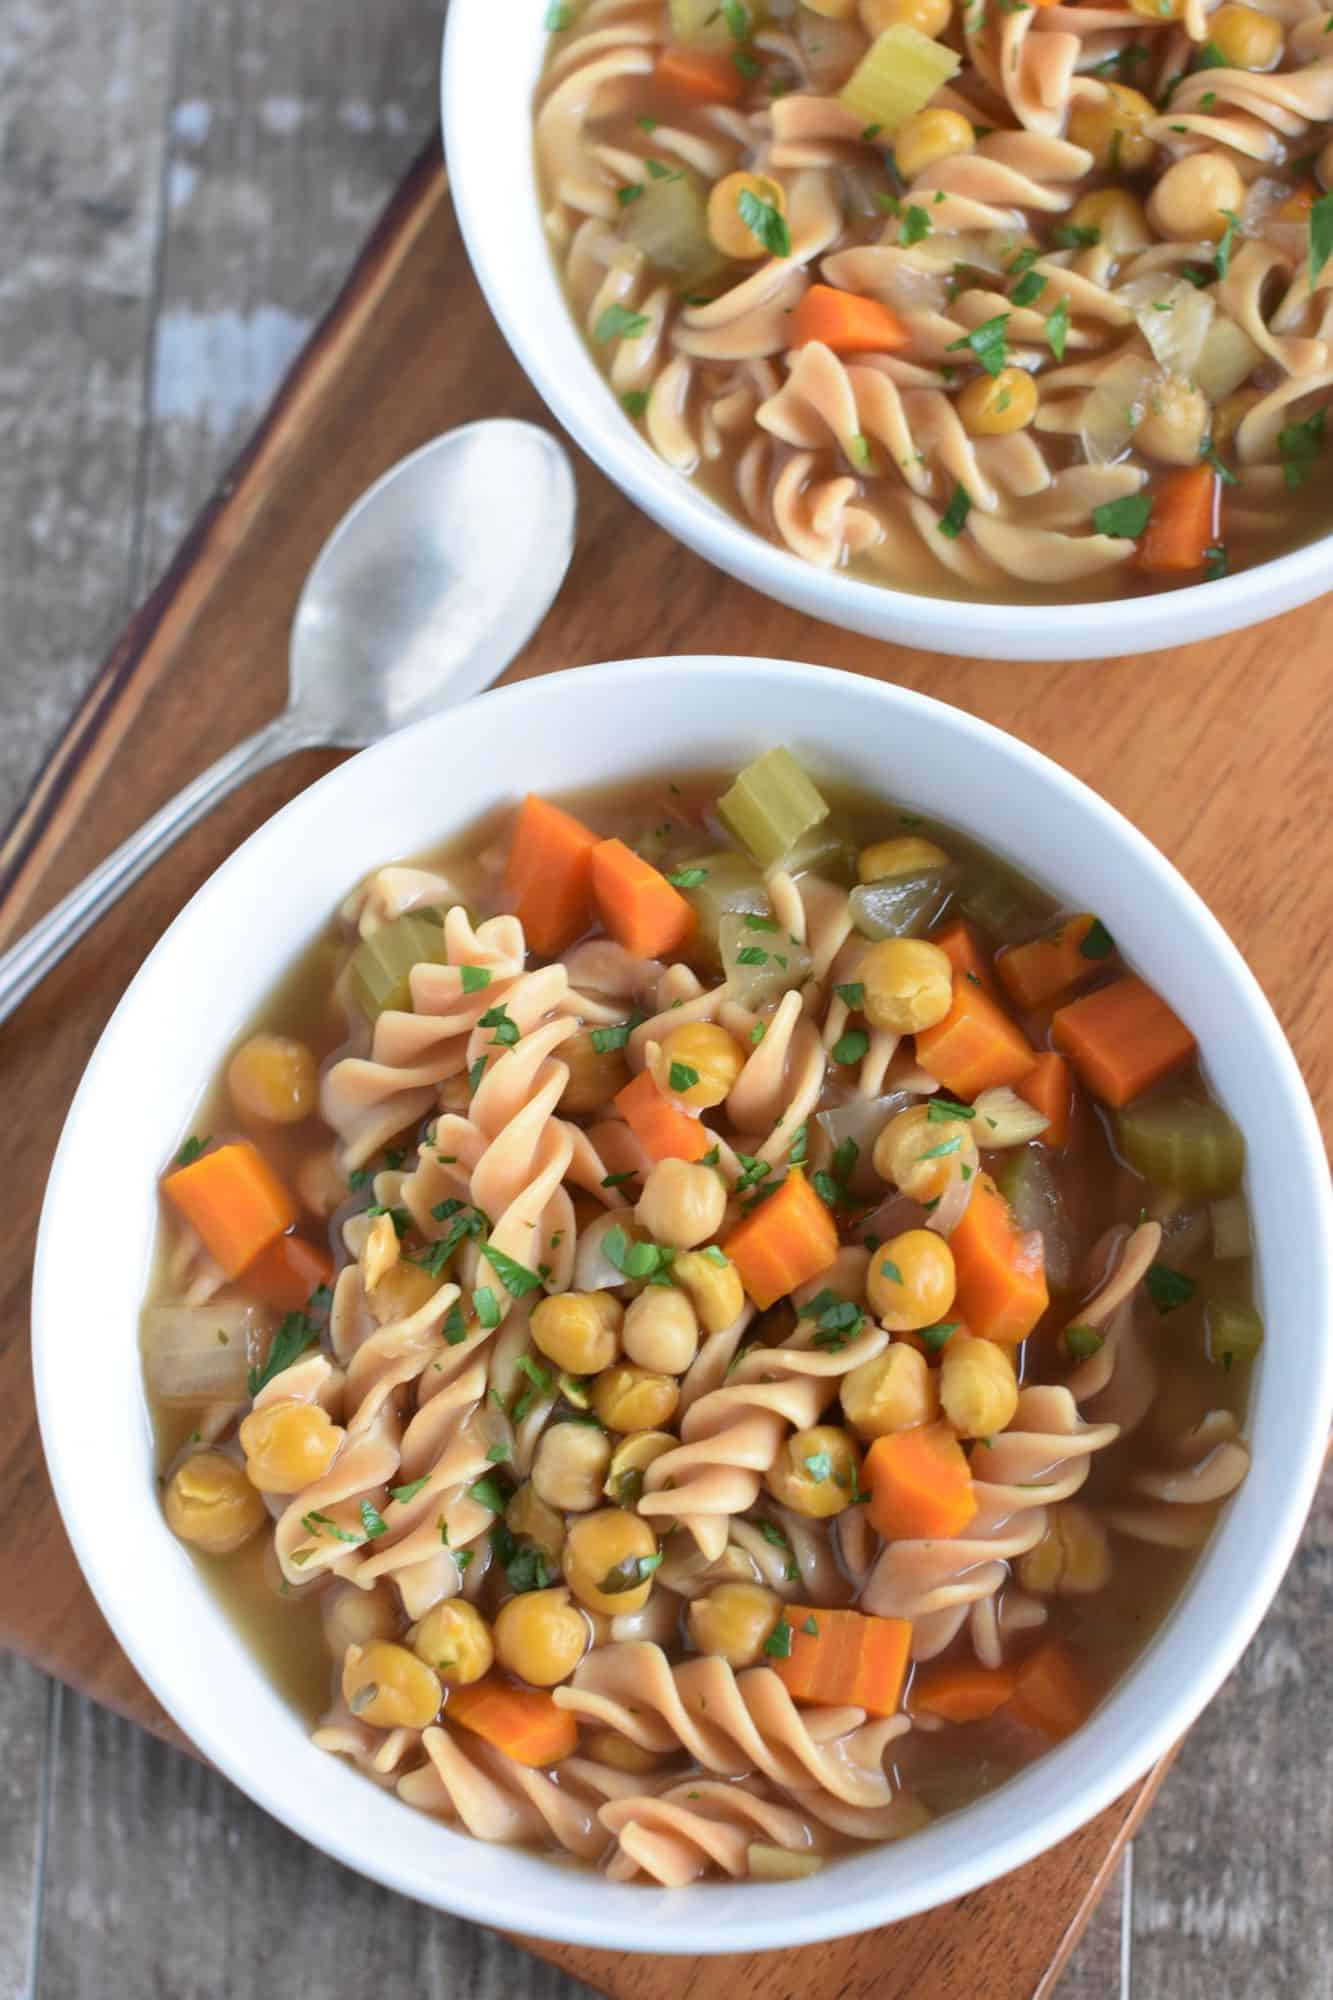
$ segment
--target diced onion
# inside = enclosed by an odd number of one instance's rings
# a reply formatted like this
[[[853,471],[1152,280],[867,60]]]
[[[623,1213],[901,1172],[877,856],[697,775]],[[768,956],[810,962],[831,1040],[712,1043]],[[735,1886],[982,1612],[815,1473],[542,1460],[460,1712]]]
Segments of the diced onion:
[[[149,1389],[160,1401],[175,1406],[246,1402],[248,1395],[247,1377],[250,1367],[259,1361],[270,1322],[263,1310],[240,1302],[221,1301],[205,1304],[164,1303],[146,1309],[142,1325],[142,1352]]]
[[[1160,279],[1147,275],[1123,287],[1123,295],[1133,307],[1137,322],[1157,361],[1170,373],[1190,378],[1193,374],[1216,309],[1212,297],[1181,278],[1164,287]]]
[[[947,1238],[960,1223],[969,1205],[978,1180],[978,1174],[974,1169],[964,1174],[961,1156],[952,1162],[950,1181],[926,1218],[926,1226]]]
[[[873,1150],[880,1133],[891,1118],[917,1101],[904,1092],[897,1092],[879,1097],[857,1096],[834,1108],[816,1113],[816,1121],[831,1143],[834,1151],[849,1140],[857,1144],[858,1156],[848,1182],[853,1192],[872,1192],[879,1184],[872,1167]]]
[[[958,867],[951,865],[914,874],[856,886],[849,897],[849,911],[858,933],[873,940],[922,935],[938,923],[945,912],[958,879]]]
[[[1261,351],[1246,332],[1233,320],[1216,315],[1207,332],[1192,375],[1196,385],[1214,406],[1246,382],[1262,358]]]
[[[1211,1203],[1209,1209],[1213,1255],[1219,1260],[1230,1260],[1248,1257],[1251,1253],[1252,1243],[1248,1207],[1243,1195],[1236,1194]]]
[[[1156,361],[1137,354],[1124,354],[1103,371],[1087,398],[1083,413],[1081,436],[1085,457],[1093,464],[1111,464],[1121,457],[1129,446],[1135,429],[1142,420],[1152,396],[1166,378]]]
[[[789,990],[802,984],[811,971],[812,961],[809,949],[793,940],[785,930],[758,929],[742,915],[728,914],[720,918],[719,941],[723,970],[732,994],[742,1005],[756,1011],[777,1000]]]

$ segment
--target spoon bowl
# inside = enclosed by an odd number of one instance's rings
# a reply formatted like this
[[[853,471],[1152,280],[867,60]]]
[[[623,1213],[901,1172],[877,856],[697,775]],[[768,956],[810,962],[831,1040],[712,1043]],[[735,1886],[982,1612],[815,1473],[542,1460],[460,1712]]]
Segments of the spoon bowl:
[[[302,589],[290,639],[288,704],[277,718],[217,761],[134,834],[0,959],[1,1024],[108,907],[183,833],[246,778],[296,749],[319,746],[357,748],[466,699],[495,680],[535,631],[560,590],[573,550],[578,501],[568,456],[551,435],[525,422],[503,419],[477,422],[444,434],[398,463],[360,498],[327,540]]]

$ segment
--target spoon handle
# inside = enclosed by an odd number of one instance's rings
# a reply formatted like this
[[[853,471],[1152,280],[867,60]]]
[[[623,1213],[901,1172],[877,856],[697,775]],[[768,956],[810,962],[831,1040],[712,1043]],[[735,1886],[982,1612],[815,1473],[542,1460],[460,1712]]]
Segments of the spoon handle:
[[[184,833],[243,781],[298,746],[300,741],[285,713],[230,751],[185,788],[108,857],[12,947],[0,956],[0,1019],[2,1023],[112,904]]]

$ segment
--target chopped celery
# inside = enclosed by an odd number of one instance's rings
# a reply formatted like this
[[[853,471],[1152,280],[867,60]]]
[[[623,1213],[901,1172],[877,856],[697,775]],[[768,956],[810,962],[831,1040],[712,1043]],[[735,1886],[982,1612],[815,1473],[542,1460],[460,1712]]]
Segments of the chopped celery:
[[[725,260],[713,243],[708,231],[706,199],[694,177],[681,169],[673,169],[662,176],[641,182],[642,192],[631,201],[625,212],[624,235],[654,267],[684,280],[699,282],[722,268]]]
[[[838,95],[863,126],[877,128],[876,136],[891,139],[908,119],[924,108],[940,88],[959,72],[960,56],[905,23],[896,23],[879,35]]]
[[[719,0],[670,0],[669,11],[672,39],[701,49],[727,50],[753,33],[764,21],[768,12],[766,0],[739,0],[730,8],[724,9]]]
[[[440,919],[418,912],[401,916],[362,939],[350,960],[349,977],[354,997],[372,1025],[383,1011],[406,1009],[411,1005],[409,979],[412,968],[419,963],[447,963],[447,956]]]
[[[1045,923],[1049,924],[1050,904],[1041,905],[1030,886],[1014,871],[995,861],[978,859],[968,867],[959,889],[958,900],[962,913],[993,938],[1009,941],[1021,935],[1031,935]]]
[[[811,953],[784,930],[777,929],[769,918],[726,913],[719,922],[719,943],[723,968],[734,996],[745,1006],[756,1011],[802,983],[812,969]]]
[[[723,851],[684,864],[673,872],[673,878],[685,892],[696,913],[699,938],[717,951],[721,918],[731,913],[756,915],[766,919],[771,917],[770,899],[762,878],[753,861],[738,852]]]
[[[1262,1318],[1255,1308],[1243,1302],[1213,1298],[1206,1300],[1204,1314],[1208,1353],[1213,1361],[1230,1368],[1235,1361],[1251,1361],[1263,1343],[1264,1333]]]
[[[845,814],[835,810],[800,838],[784,860],[783,867],[793,874],[810,871],[849,887],[856,881],[857,843],[849,820]]]
[[[1067,1289],[1073,1281],[1075,1257],[1070,1220],[1046,1151],[1032,1144],[1006,1151],[993,1165],[993,1178],[1012,1210],[1017,1227],[1023,1231],[1037,1230],[1043,1238],[1046,1276],[1052,1289]]]
[[[791,853],[803,836],[829,816],[829,806],[789,752],[783,748],[771,749],[744,769],[718,804],[718,811],[727,828],[765,869],[772,866]]]
[[[1117,1115],[1118,1147],[1128,1164],[1147,1179],[1181,1193],[1208,1196],[1232,1194],[1239,1186],[1245,1163],[1245,1139],[1229,1116],[1217,1105],[1192,1099],[1170,1098],[1127,1107]]]
[[[1213,1256],[1220,1261],[1241,1259],[1250,1256],[1252,1245],[1248,1207],[1243,1195],[1236,1193],[1210,1204],[1209,1214],[1212,1232]]]
[[[875,939],[924,935],[942,919],[951,900],[958,870],[952,866],[860,885],[851,891],[849,906],[854,926],[864,936]]]

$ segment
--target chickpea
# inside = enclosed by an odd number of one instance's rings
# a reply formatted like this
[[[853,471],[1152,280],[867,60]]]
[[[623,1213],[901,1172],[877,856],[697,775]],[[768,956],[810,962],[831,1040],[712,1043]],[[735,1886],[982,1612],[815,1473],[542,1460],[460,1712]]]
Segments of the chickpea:
[[[615,1094],[630,1081],[629,1067],[622,1050],[612,1049],[600,1052],[593,1046],[591,1030],[581,1029],[560,1044],[555,1056],[569,1068],[569,1077],[559,1100],[558,1109],[567,1116],[591,1115],[610,1103]]]
[[[505,1509],[505,1523],[513,1534],[526,1539],[540,1549],[553,1575],[558,1572],[565,1525],[560,1514],[541,1497],[529,1479],[524,1482],[510,1498]]]
[[[726,1187],[714,1169],[677,1159],[664,1159],[651,1168],[635,1211],[636,1220],[654,1241],[681,1249],[691,1249],[715,1236],[722,1226],[726,1205]]]
[[[637,1612],[647,1602],[660,1558],[656,1537],[646,1519],[616,1507],[583,1516],[569,1527],[564,1550],[564,1570],[571,1589],[582,1604],[609,1617]]]
[[[893,144],[894,159],[901,177],[910,182],[941,160],[971,152],[975,147],[975,132],[970,122],[960,113],[941,107],[922,109],[907,118],[897,131]]]
[[[1008,1352],[993,1342],[960,1331],[951,1337],[944,1348],[940,1372],[940,1399],[944,1415],[960,1437],[990,1437],[1004,1430],[1013,1418],[1018,1398],[1018,1386],[1013,1362]]]
[[[953,999],[953,968],[947,955],[938,945],[916,938],[889,938],[872,945],[859,962],[858,976],[864,990],[864,1012],[874,1026],[902,1034],[934,1026],[949,1013]]]
[[[949,1246],[940,1235],[928,1229],[913,1229],[896,1236],[871,1255],[866,1288],[869,1302],[887,1330],[894,1333],[918,1330],[943,1320],[953,1303],[956,1286],[954,1259]]]
[[[869,35],[876,37],[892,26],[900,24],[910,26],[931,39],[937,39],[949,25],[952,13],[951,0],[859,0],[859,12],[861,23]]]
[[[679,1440],[669,1433],[661,1431],[643,1431],[625,1436],[613,1451],[603,1491],[604,1495],[622,1507],[635,1509],[642,1494],[646,1468],[658,1458],[679,1447]]]
[[[699,1344],[698,1325],[693,1305],[684,1291],[649,1285],[627,1308],[623,1330],[623,1348],[630,1360],[652,1370],[671,1375],[682,1375],[695,1359]]]
[[[908,876],[948,866],[949,856],[933,842],[917,836],[902,836],[874,843],[861,850],[858,859],[858,876],[861,883],[866,884]]]
[[[1154,238],[1143,205],[1125,189],[1107,188],[1083,195],[1071,211],[1069,219],[1072,226],[1083,229],[1092,228],[1098,231],[1102,247],[1118,258],[1148,246]]]
[[[1227,228],[1227,211],[1238,213],[1245,199],[1245,185],[1235,163],[1222,152],[1201,152],[1176,160],[1157,181],[1148,205],[1149,219],[1164,236],[1181,241],[1219,241]]]
[[[621,1302],[609,1291],[582,1292],[571,1292],[543,1298],[531,1315],[531,1334],[536,1347],[560,1369],[576,1374],[592,1374],[610,1365],[617,1358],[623,1313]]]
[[[561,1513],[588,1511],[597,1506],[611,1457],[611,1441],[602,1430],[577,1421],[552,1425],[542,1434],[533,1463],[531,1482],[538,1496],[551,1508]]]
[[[1283,45],[1282,23],[1276,18],[1249,5],[1236,4],[1236,0],[1226,0],[1207,20],[1208,37],[1226,59],[1228,67],[1250,71],[1269,71],[1278,63]]]
[[[1214,450],[1220,452],[1228,450],[1234,442],[1237,430],[1244,419],[1263,397],[1263,391],[1243,387],[1223,399],[1212,411],[1210,442]]]
[[[839,1395],[844,1415],[860,1437],[868,1440],[935,1421],[938,1414],[938,1387],[936,1377],[922,1352],[904,1342],[893,1342],[883,1353],[861,1364],[843,1379]]]
[[[675,1412],[679,1398],[678,1386],[671,1376],[640,1367],[621,1364],[599,1375],[593,1387],[593,1406],[601,1422],[610,1430],[624,1433],[648,1429],[657,1429],[669,1423]]]
[[[1107,1534],[1095,1516],[1083,1505],[1068,1500],[1050,1510],[1047,1529],[1041,1541],[1020,1558],[1017,1567],[1019,1581],[1026,1590],[1039,1594],[1063,1596],[1093,1594],[1106,1586],[1111,1574],[1111,1557]]]
[[[468,1685],[482,1678],[491,1668],[495,1655],[491,1632],[485,1620],[471,1603],[458,1598],[439,1603],[426,1613],[411,1635],[412,1648],[417,1657],[433,1669],[446,1686]]]
[[[782,1602],[774,1592],[756,1583],[727,1581],[690,1603],[687,1620],[693,1642],[701,1653],[721,1657],[736,1671],[753,1665],[762,1658],[763,1648],[776,1626],[782,1610]]]
[[[241,1118],[272,1124],[299,1123],[315,1109],[317,1098],[317,1069],[313,1055],[303,1042],[287,1037],[262,1032],[249,1038],[233,1055],[227,1069],[227,1089],[233,1105]]]
[[[1198,461],[1208,434],[1210,407],[1202,392],[1182,377],[1172,375],[1152,393],[1146,412],[1134,433],[1134,443],[1137,450],[1161,463],[1190,466]]]
[[[709,195],[707,207],[707,228],[712,242],[724,256],[740,261],[757,261],[770,254],[762,239],[742,217],[741,198],[747,194],[781,214],[785,213],[786,201],[785,191],[779,183],[767,177],[747,172],[732,172],[715,183]]]
[[[671,1267],[672,1278],[688,1295],[705,1332],[717,1333],[734,1324],[744,1307],[744,1290],[739,1274],[734,1265],[715,1245],[706,1249],[678,1254]]]
[[[663,1761],[659,1755],[642,1747],[617,1731],[608,1728],[595,1731],[587,1738],[586,1754],[597,1762],[632,1775],[645,1775],[658,1769]]]
[[[1013,434],[1031,424],[1038,405],[1038,388],[1031,375],[1021,368],[1007,366],[996,376],[982,375],[975,378],[964,387],[958,399],[958,413],[966,429],[974,436],[993,436]]]
[[[873,1163],[876,1173],[914,1200],[929,1201],[941,1194],[954,1175],[964,1167],[976,1172],[978,1164],[977,1144],[968,1120],[933,1121],[926,1106],[917,1106],[896,1114],[883,1128],[874,1148]]]
[[[394,1590],[384,1581],[366,1591],[351,1582],[338,1582],[320,1595],[320,1609],[325,1641],[334,1657],[341,1659],[350,1645],[364,1646],[375,1640],[396,1638],[402,1623]]]
[[[230,1554],[247,1541],[267,1518],[262,1499],[247,1480],[243,1469],[219,1451],[206,1450],[193,1453],[175,1470],[165,1489],[164,1508],[168,1525],[179,1538],[209,1554]]]
[[[434,1671],[409,1649],[397,1643],[375,1640],[364,1646],[350,1645],[344,1657],[341,1680],[343,1697],[352,1715],[373,1727],[425,1730],[437,1717],[441,1701],[441,1685]]]
[[[291,1401],[268,1405],[251,1411],[240,1425],[239,1440],[246,1457],[246,1473],[252,1484],[262,1491],[283,1494],[297,1493],[329,1471],[345,1435],[320,1405]]]
[[[399,1259],[381,1278],[367,1298],[370,1312],[378,1324],[385,1325],[409,1317],[422,1308],[440,1287],[440,1279],[433,1277],[419,1265],[408,1260]]]
[[[715,1107],[725,1099],[738,1078],[746,1060],[746,1053],[728,1031],[714,1022],[686,1023],[666,1033],[651,1066],[654,1079],[662,1092],[688,1108],[702,1110]],[[683,1073],[693,1072],[695,1080],[689,1083]]]
[[[1101,100],[1076,100],[1069,117],[1067,131],[1069,141],[1090,151],[1100,168],[1132,173],[1150,164],[1156,148],[1143,129],[1147,121],[1158,116],[1156,108],[1144,94],[1123,84],[1107,83]]]
[[[582,1659],[592,1636],[588,1620],[571,1601],[569,1590],[562,1587],[529,1592],[509,1598],[496,1617],[494,1631],[495,1654],[504,1668],[536,1687],[551,1687],[567,1679]]]
[[[828,1424],[796,1432],[785,1441],[765,1477],[765,1485],[779,1502],[806,1516],[825,1519],[840,1513],[850,1506],[859,1487],[861,1456],[857,1444],[846,1430]]]

